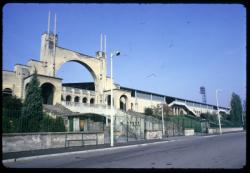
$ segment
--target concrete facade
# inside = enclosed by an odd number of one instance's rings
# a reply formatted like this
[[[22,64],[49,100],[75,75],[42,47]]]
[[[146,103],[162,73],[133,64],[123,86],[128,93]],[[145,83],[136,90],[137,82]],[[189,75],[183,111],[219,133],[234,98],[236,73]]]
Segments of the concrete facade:
[[[52,85],[53,91],[53,106],[57,103],[62,104],[63,101],[75,103],[82,103],[102,105],[104,106],[108,105],[108,98],[110,94],[111,85],[110,81],[110,77],[107,76],[107,57],[105,52],[97,51],[96,57],[90,56],[67,49],[58,46],[58,36],[51,33],[43,33],[41,37],[41,41],[40,60],[36,60],[32,59],[27,62],[28,65],[16,64],[13,71],[3,71],[2,75],[3,81],[2,85],[3,91],[7,89],[12,91],[12,94],[22,99],[25,99],[25,89],[32,77],[36,69],[38,75],[38,79],[41,87],[46,84]],[[179,100],[173,97],[169,97],[172,101],[166,101],[167,96],[136,90],[123,88],[118,85],[113,83],[114,102],[114,108],[118,110],[119,109],[126,111],[131,110],[137,112],[144,113],[144,109],[148,107],[154,107],[163,103],[168,104],[172,109],[172,115],[184,114],[188,114],[192,113],[193,115],[198,116],[202,113],[216,113],[216,107],[213,105],[206,105],[188,101]],[[56,74],[63,64],[72,61],[82,64],[89,72],[90,72],[94,80],[95,91],[93,91],[76,88],[62,86],[62,79],[58,78]],[[229,112],[229,108],[220,108],[221,111]]]
[[[85,142],[86,145],[96,145],[96,143],[95,139],[97,139],[97,144],[104,144],[104,134],[103,132],[81,133],[55,132],[51,132],[49,133],[29,133],[7,134],[3,134],[2,137],[2,149],[3,153],[10,152],[26,151],[31,150],[45,149],[54,148],[59,148],[68,147],[68,140],[80,140],[75,142],[70,144],[70,146],[81,146],[82,144],[82,140],[94,139],[91,141]]]

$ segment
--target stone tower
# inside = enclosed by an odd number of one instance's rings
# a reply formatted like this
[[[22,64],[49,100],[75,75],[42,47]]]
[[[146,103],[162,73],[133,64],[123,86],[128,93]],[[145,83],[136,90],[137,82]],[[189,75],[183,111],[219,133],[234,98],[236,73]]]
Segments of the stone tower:
[[[57,34],[49,33],[43,33],[41,37],[41,41],[40,58],[40,62],[41,60],[44,66],[44,70],[45,74],[43,75],[51,76],[55,77],[55,65],[56,49],[58,37]]]

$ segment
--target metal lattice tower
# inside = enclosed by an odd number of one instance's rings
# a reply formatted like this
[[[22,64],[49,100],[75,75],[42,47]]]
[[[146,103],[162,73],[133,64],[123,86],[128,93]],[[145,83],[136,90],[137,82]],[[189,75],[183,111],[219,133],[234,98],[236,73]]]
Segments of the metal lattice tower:
[[[202,102],[206,104],[206,95],[205,88],[206,87],[202,86],[200,88],[200,93],[202,96]]]

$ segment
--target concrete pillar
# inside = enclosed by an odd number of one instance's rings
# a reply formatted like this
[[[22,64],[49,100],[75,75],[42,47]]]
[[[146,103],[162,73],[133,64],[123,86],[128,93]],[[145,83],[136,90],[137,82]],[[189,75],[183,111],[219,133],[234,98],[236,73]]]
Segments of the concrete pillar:
[[[151,107],[152,108],[153,107],[152,102],[152,93],[150,97],[151,103],[150,101]]]
[[[91,100],[90,95],[90,91],[88,91],[88,96],[87,99],[88,97],[87,102],[88,103],[90,104],[90,98]]]
[[[74,119],[73,117],[73,131],[75,132],[80,131],[79,122],[79,117],[75,117]]]
[[[106,123],[106,128],[108,125],[108,117],[107,116],[105,117]]]

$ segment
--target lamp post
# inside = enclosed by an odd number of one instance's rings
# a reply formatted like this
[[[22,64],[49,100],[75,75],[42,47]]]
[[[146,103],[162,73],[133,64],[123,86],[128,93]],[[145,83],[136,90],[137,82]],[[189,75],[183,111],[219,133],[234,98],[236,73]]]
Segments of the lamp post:
[[[162,103],[162,126],[163,130],[162,128],[163,133],[162,131],[163,134],[162,135],[166,134],[165,133],[164,120],[163,109],[164,111],[163,106],[164,108],[164,103]]]
[[[216,95],[217,109],[217,113],[219,124],[220,136],[222,134],[221,127],[220,117],[219,112],[218,99],[218,92],[223,91],[219,89],[216,89]]]
[[[111,147],[113,147],[114,143],[113,145],[114,138],[113,133],[113,113],[114,115],[113,106],[113,78],[112,80],[113,76],[112,78],[113,73],[112,64],[112,60],[113,56],[119,56],[120,54],[120,52],[119,51],[116,51],[112,52],[110,57],[111,63],[110,67],[111,65],[111,123],[110,134],[111,138],[110,136],[111,143]]]

